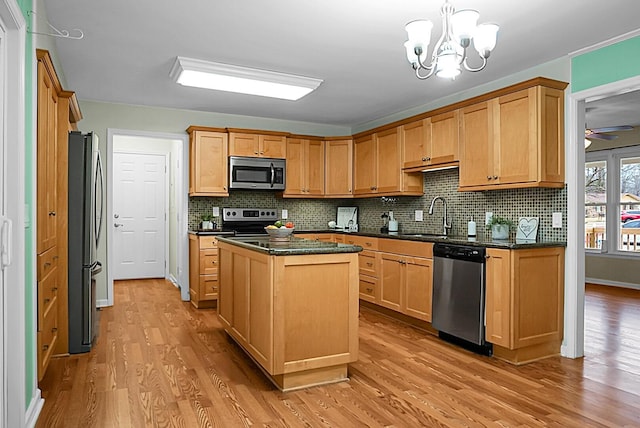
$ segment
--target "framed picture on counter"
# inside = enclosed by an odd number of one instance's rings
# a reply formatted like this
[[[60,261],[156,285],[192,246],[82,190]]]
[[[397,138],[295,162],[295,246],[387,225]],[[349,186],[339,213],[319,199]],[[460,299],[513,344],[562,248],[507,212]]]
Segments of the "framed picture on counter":
[[[535,241],[537,234],[539,222],[539,217],[520,217],[517,226],[516,240],[525,241]]]

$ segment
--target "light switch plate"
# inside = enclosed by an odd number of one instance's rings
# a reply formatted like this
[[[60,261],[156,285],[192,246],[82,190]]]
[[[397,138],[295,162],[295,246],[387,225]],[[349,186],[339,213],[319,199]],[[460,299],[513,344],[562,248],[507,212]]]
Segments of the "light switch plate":
[[[288,210],[286,209],[282,209],[281,216],[282,219],[284,220],[288,218]]]
[[[493,213],[491,212],[485,212],[485,225],[488,225],[490,222],[493,215]]]
[[[219,217],[220,215],[220,208],[216,206],[215,205],[212,209],[212,213],[213,217]]]
[[[552,228],[562,228],[562,221],[563,221],[561,212],[555,212],[553,213],[552,214]]]
[[[423,220],[423,210],[415,210],[415,221],[418,222],[422,222]]]

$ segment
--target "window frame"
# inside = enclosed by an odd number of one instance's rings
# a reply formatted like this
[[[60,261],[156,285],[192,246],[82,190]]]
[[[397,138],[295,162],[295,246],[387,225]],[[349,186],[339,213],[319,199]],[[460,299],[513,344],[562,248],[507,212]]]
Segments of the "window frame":
[[[619,234],[621,211],[621,193],[620,178],[621,172],[620,163],[623,158],[634,157],[640,157],[640,145],[623,147],[589,152],[585,153],[585,163],[583,170],[586,168],[586,164],[591,162],[604,161],[606,164],[606,204],[604,204],[606,212],[605,230],[606,236],[606,240],[601,249],[596,249],[584,248],[585,254],[592,255],[602,254],[633,258],[640,258],[640,252],[624,251],[619,249],[620,233]]]

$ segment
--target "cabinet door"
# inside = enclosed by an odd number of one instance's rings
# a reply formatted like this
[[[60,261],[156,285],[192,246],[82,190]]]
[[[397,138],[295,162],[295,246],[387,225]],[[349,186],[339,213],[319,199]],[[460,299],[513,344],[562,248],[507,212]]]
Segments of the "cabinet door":
[[[218,317],[223,324],[228,328],[232,327],[233,319],[234,296],[233,287],[233,253],[225,248],[219,248],[219,258],[220,264],[219,275],[218,294],[219,296],[217,305]]]
[[[190,196],[228,196],[228,190],[227,183],[228,179],[227,142],[227,134],[222,132],[200,131],[192,131],[191,137],[190,168]]]
[[[306,176],[306,194],[312,196],[324,196],[324,175],[325,171],[324,162],[324,142],[319,140],[309,140],[306,144],[306,166],[305,170]]]
[[[38,88],[37,125],[37,221],[37,252],[41,253],[55,245],[57,238],[57,217],[57,169],[57,94],[50,76],[42,61],[38,61]]]
[[[286,195],[303,195],[305,187],[304,178],[305,173],[304,168],[304,146],[305,140],[298,138],[288,138],[286,145],[286,189],[284,193]]]
[[[259,156],[263,157],[272,158],[279,158],[283,159],[286,158],[286,137],[278,135],[261,135],[259,139]]]
[[[459,187],[482,185],[488,185],[494,182],[493,166],[492,161],[493,154],[492,137],[492,115],[487,101],[467,107],[461,111],[461,117],[462,126],[461,133],[461,149],[459,179]]]
[[[486,281],[486,302],[485,306],[486,322],[486,339],[487,341],[500,346],[511,348],[512,344],[511,332],[512,306],[511,302],[512,298],[511,269],[511,254],[510,250],[487,248]]]
[[[354,160],[353,166],[354,184],[353,191],[354,195],[369,194],[376,192],[377,170],[376,166],[377,162],[376,151],[376,145],[373,134],[356,139],[354,142],[354,150],[353,148]]]
[[[402,279],[403,257],[389,253],[381,253],[379,304],[395,311],[401,312],[402,292]]]
[[[339,196],[348,197],[352,196],[352,191],[353,153],[353,141],[350,139],[342,140],[329,140],[325,141],[325,195],[335,197]]]
[[[429,119],[425,119],[406,124],[402,126],[403,162],[403,168],[411,168],[425,166],[429,164],[430,158],[428,153],[428,149],[431,145],[431,128]]]
[[[428,152],[429,160],[431,165],[456,161],[459,159],[459,113],[457,110],[449,112],[434,116],[430,118],[431,130],[430,148]]]
[[[376,144],[377,152],[376,157],[377,181],[375,193],[391,193],[400,191],[402,184],[401,159],[401,150],[400,127],[376,134]]]
[[[538,147],[536,87],[506,95],[491,101],[493,108],[493,127],[494,149],[493,157],[494,167],[494,178],[493,182],[501,184],[533,182],[537,180]]]
[[[433,273],[432,260],[419,258],[406,258],[407,262],[404,266],[405,273],[404,278],[405,293],[404,294],[404,308],[403,312],[407,315],[430,322],[432,314],[432,277]]]
[[[229,135],[229,155],[231,156],[260,157],[260,134],[251,134],[231,132]]]

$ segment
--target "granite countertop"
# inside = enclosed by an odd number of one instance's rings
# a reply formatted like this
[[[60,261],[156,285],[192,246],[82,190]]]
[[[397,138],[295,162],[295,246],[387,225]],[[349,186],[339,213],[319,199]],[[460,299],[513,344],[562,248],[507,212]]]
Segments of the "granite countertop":
[[[201,235],[220,235],[233,236],[235,232],[231,231],[224,231],[221,229],[198,229],[194,230],[189,230],[188,234]]]
[[[247,237],[249,236],[238,237],[220,236],[217,241],[236,245],[275,256],[294,255],[326,254],[345,253],[352,253],[362,251],[362,247],[355,245],[318,241],[292,237],[286,241],[272,241],[266,234],[264,237],[260,236]]]
[[[469,238],[465,236],[447,236],[446,238],[440,235],[434,234],[416,232],[380,233],[378,229],[361,229],[357,232],[346,232],[341,230],[329,229],[321,230],[307,230],[301,231],[297,230],[296,233],[334,233],[348,235],[364,236],[427,242],[438,243],[446,243],[491,248],[519,249],[526,248],[551,247],[566,247],[566,241],[518,241],[514,239],[502,240],[493,240],[488,236],[479,235],[475,238]]]

